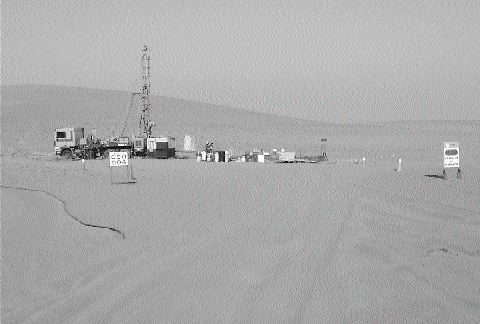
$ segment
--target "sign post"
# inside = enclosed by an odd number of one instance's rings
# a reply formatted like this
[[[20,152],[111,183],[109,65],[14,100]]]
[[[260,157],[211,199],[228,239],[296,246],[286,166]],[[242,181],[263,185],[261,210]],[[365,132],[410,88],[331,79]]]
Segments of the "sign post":
[[[113,167],[117,167],[126,166],[127,168],[127,183],[134,183],[136,182],[134,177],[133,176],[133,167],[132,163],[129,163],[129,153],[127,152],[109,152],[110,177],[111,183],[112,185],[113,183]]]
[[[457,142],[444,142],[444,163],[443,178],[447,180],[447,174],[446,170],[450,168],[456,168],[457,170],[457,178],[461,179],[461,173],[459,165],[459,143]]]

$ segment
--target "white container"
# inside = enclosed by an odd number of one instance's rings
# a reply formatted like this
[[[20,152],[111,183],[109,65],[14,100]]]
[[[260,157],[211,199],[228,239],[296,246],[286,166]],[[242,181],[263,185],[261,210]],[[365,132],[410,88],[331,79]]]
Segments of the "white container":
[[[295,158],[296,157],[295,152],[280,152],[279,155],[279,161],[284,162],[294,162]]]
[[[217,152],[215,152],[214,156],[214,160],[215,162],[219,162],[219,153]]]
[[[199,162],[200,162],[202,158],[199,154],[196,158],[196,161]]]
[[[260,163],[264,163],[265,162],[264,155],[258,155],[258,162]]]

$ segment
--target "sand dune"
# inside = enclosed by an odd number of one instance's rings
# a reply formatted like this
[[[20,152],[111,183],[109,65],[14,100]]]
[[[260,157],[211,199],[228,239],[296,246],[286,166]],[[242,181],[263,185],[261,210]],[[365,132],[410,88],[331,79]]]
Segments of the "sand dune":
[[[92,128],[96,128],[98,135],[102,137],[119,136],[127,117],[131,98],[131,94],[127,92],[98,90],[93,89],[49,86],[2,86],[2,139],[6,150],[17,147],[31,151],[34,146],[38,152],[52,152],[53,129],[68,126],[76,126],[85,127],[88,131]],[[172,98],[152,96],[151,118],[156,124],[153,134],[174,136],[178,138],[179,146],[183,145],[184,134],[194,135],[198,143],[204,143],[208,140],[225,149],[232,147],[243,150],[270,146],[291,145],[297,142],[299,138],[315,135],[316,139],[308,141],[319,146],[320,138],[325,132],[314,127],[322,124],[309,121],[253,112]],[[128,121],[126,135],[130,136],[132,132],[136,132],[140,115],[140,101],[135,99],[132,112]],[[298,129],[312,129],[305,136]]]
[[[197,144],[201,145],[207,141],[213,141],[217,149],[233,149],[239,152],[255,149],[283,148],[307,155],[319,154],[321,146],[320,138],[326,138],[330,156],[337,158],[347,158],[366,155],[399,154],[405,152],[423,159],[427,152],[431,152],[427,158],[437,157],[444,140],[454,139],[469,147],[474,147],[480,144],[479,133],[480,121],[449,121],[425,122],[421,121],[349,125],[338,125],[330,121],[321,123],[187,101],[173,98],[153,97],[151,117],[158,124],[154,129],[155,134],[175,136],[177,140],[177,146],[181,149],[185,133],[194,136]],[[95,127],[99,136],[110,137],[114,133],[118,136],[125,120],[130,101],[130,94],[126,92],[50,86],[1,86],[2,151],[9,154],[19,151],[48,154],[53,153],[53,133],[55,128],[67,126],[83,126],[88,130]],[[136,111],[128,125],[129,132],[136,130],[136,120],[139,115]],[[480,154],[476,149],[463,151],[468,155]]]
[[[51,128],[69,121],[87,123],[89,119],[75,109],[78,101],[85,103],[85,92],[104,99],[104,106],[112,107],[128,98],[127,94],[81,90],[78,99],[71,88],[54,100],[48,95],[21,99],[16,91],[5,94],[2,87],[1,233],[2,243],[2,323],[79,322],[466,322],[476,323],[480,317],[480,166],[480,124],[476,122],[415,122],[351,125],[318,124],[238,111],[220,113],[217,125],[213,122],[202,128],[213,107],[198,108],[199,122],[191,121],[191,135],[210,137],[222,144],[221,131],[225,131],[224,145],[254,147],[265,138],[265,145],[297,145],[314,150],[318,136],[329,137],[329,156],[338,163],[324,164],[197,163],[192,160],[133,160],[137,183],[132,185],[111,185],[107,160],[87,161],[85,172],[78,161],[57,161],[51,156],[36,153],[28,143],[35,142],[40,153],[51,153]],[[441,173],[443,140],[459,140],[464,179],[425,177]],[[125,234],[125,238],[112,230],[82,226],[72,216],[85,223],[115,228]],[[181,130],[173,116],[164,119],[165,128]],[[254,119],[271,126],[252,129],[249,121]],[[223,127],[228,116],[236,114],[231,129]],[[19,129],[22,120],[36,121],[35,129],[26,125]],[[73,105],[64,112],[55,102],[68,102]],[[399,155],[403,159],[402,172],[394,172]],[[350,161],[363,156],[367,158],[365,166]],[[98,125],[109,125],[108,116],[103,115]],[[119,181],[124,175],[121,169],[114,174]],[[24,108],[23,117],[14,112]],[[50,120],[48,116],[59,115],[58,119]]]

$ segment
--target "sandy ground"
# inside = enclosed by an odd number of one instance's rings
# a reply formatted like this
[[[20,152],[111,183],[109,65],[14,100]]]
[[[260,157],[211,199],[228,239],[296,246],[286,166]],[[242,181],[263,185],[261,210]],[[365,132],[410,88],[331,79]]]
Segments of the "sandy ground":
[[[480,121],[406,122],[352,125],[321,124],[165,98],[154,98],[152,115],[161,133],[178,136],[192,134],[198,142],[213,141],[216,149],[251,150],[255,148],[283,148],[312,155],[320,153],[320,138],[328,138],[327,149],[332,164],[197,163],[192,160],[134,160],[136,184],[111,184],[107,160],[87,161],[85,172],[78,161],[57,161],[52,157],[54,128],[76,125],[94,127],[108,135],[121,127],[129,100],[129,93],[39,86],[2,87],[1,172],[1,323],[196,322],[308,322],[480,322]],[[447,181],[436,177],[442,173],[443,141],[460,141],[460,161],[464,178],[458,181],[451,172]],[[125,170],[117,169],[114,175],[119,182],[124,180]],[[119,231],[83,226],[79,222],[113,228]],[[402,172],[395,172],[398,156],[402,158]],[[366,166],[352,162],[366,156]]]
[[[480,315],[480,171],[476,154],[463,159],[464,179],[445,180],[424,176],[441,174],[441,161],[405,157],[401,172],[395,172],[396,157],[378,159],[368,156],[366,166],[348,162],[327,164],[198,163],[192,160],[134,160],[137,184],[111,184],[106,160],[88,161],[84,172],[79,162],[53,160],[49,157],[17,156],[2,158],[1,200],[2,276],[2,322],[50,323],[73,322],[304,322],[478,322]],[[125,239],[114,231],[82,226],[72,216],[86,223],[112,227],[124,233]],[[124,181],[124,169],[115,169],[114,180]]]

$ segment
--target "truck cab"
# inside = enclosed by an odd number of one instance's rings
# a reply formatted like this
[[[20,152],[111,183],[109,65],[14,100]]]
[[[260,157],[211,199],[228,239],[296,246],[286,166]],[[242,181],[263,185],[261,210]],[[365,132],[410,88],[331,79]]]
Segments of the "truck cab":
[[[133,154],[137,156],[144,156],[146,155],[147,147],[147,139],[146,137],[138,136],[133,138]]]
[[[86,140],[84,134],[84,128],[78,127],[79,128],[70,127],[55,129],[55,138],[54,140],[55,154],[69,157],[73,157],[72,150],[73,149],[77,148],[81,145],[86,145]]]

